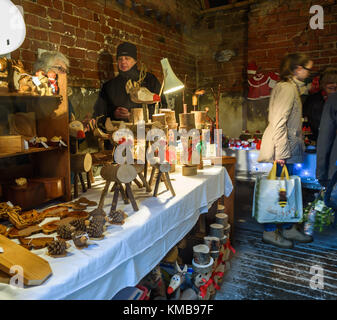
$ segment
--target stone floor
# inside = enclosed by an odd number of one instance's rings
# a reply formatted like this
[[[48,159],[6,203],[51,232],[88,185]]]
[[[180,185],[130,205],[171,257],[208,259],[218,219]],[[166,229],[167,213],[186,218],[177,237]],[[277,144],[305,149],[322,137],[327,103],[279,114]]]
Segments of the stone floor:
[[[237,252],[231,260],[231,268],[226,274],[221,288],[215,296],[215,300],[306,300],[310,299],[337,300],[337,227],[330,227],[321,233],[315,233],[314,242],[307,244],[295,244],[294,249],[281,249],[261,242],[263,229],[261,225],[251,218],[251,211],[253,192],[253,183],[237,182],[236,191],[236,205],[235,212],[236,216],[234,237],[232,243]],[[314,289],[310,286],[317,284],[312,277],[318,267],[323,273],[323,287]],[[313,197],[313,192],[304,189],[303,196],[304,202],[311,201]]]

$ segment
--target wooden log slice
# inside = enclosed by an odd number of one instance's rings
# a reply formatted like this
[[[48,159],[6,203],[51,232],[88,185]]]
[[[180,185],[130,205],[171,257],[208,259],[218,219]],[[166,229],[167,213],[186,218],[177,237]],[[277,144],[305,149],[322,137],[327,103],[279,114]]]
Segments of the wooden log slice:
[[[224,226],[220,224],[214,223],[209,226],[210,228],[210,235],[218,238],[221,239],[224,237]]]
[[[193,113],[195,117],[195,128],[198,129],[203,129],[205,125],[206,121],[206,111],[193,111],[190,113]]]
[[[219,251],[220,249],[220,239],[218,237],[210,236],[205,236],[204,238],[204,242],[209,248],[210,252],[215,251]]]
[[[136,124],[140,121],[144,121],[144,115],[143,108],[132,108],[130,111],[130,117],[129,119],[131,123]]]
[[[166,122],[168,124],[172,124],[176,123],[175,111],[170,109],[159,109],[159,113],[161,114],[165,114]]]
[[[166,115],[164,113],[161,113],[157,114],[153,114],[152,117],[152,122],[158,122],[162,124],[164,126],[166,126]]]
[[[191,130],[189,129],[195,128],[195,117],[193,113],[182,113],[180,114],[179,115],[179,123],[181,128],[186,128],[187,131]]]
[[[137,172],[134,166],[133,165],[123,164],[122,166],[121,164],[117,171],[117,178],[119,182],[125,183],[129,183],[133,181],[137,176]]]
[[[224,213],[219,213],[215,215],[215,223],[220,224],[224,226],[226,229],[228,222],[228,215]]]
[[[198,166],[197,165],[191,166],[183,165],[182,168],[182,175],[185,176],[192,176],[197,175],[197,170]]]
[[[74,173],[85,172],[89,172],[92,166],[92,157],[90,153],[87,153],[83,154],[72,154],[70,155],[70,159],[71,171],[76,172]]]
[[[204,244],[198,244],[200,245],[193,246],[193,258],[195,262],[196,263],[202,265],[207,265],[210,261],[210,255],[209,253],[210,251],[208,246]]]

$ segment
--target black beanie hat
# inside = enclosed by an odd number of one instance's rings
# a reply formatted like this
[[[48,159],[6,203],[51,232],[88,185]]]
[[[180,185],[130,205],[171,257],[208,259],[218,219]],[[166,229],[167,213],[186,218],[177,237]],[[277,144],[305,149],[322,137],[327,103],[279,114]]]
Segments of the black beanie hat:
[[[117,48],[117,60],[119,56],[129,56],[137,60],[137,48],[135,45],[128,42],[123,42],[125,43],[121,43]]]

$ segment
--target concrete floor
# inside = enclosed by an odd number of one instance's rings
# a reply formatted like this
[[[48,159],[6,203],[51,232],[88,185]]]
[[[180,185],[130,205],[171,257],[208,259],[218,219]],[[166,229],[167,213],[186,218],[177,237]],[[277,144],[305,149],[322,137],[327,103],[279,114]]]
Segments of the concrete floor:
[[[215,296],[215,300],[306,300],[310,299],[337,300],[337,227],[329,227],[323,233],[314,232],[314,242],[307,244],[295,244],[294,249],[281,249],[262,242],[263,227],[251,218],[251,212],[254,183],[237,182],[236,188],[235,211],[235,232],[232,243],[237,252],[230,262],[231,267],[224,277],[224,281],[220,289]],[[324,287],[313,289],[310,284],[317,284],[313,278],[317,265],[323,273],[322,279]],[[309,190],[303,190],[303,202],[313,201],[313,193]]]

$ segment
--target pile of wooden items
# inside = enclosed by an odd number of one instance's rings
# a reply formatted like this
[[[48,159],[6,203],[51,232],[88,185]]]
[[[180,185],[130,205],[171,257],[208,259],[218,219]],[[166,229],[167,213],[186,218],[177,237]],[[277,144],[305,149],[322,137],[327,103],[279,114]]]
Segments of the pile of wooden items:
[[[163,262],[142,279],[139,285],[147,288],[151,299],[158,300],[210,300],[214,298],[217,290],[219,290],[224,280],[224,275],[230,268],[230,260],[235,252],[230,242],[230,225],[228,222],[228,216],[223,205],[218,204],[217,210],[214,223],[209,224],[209,235],[203,237],[204,243],[193,245],[193,259],[190,265],[185,264],[182,268],[177,247],[182,246],[183,240],[168,253]]]

